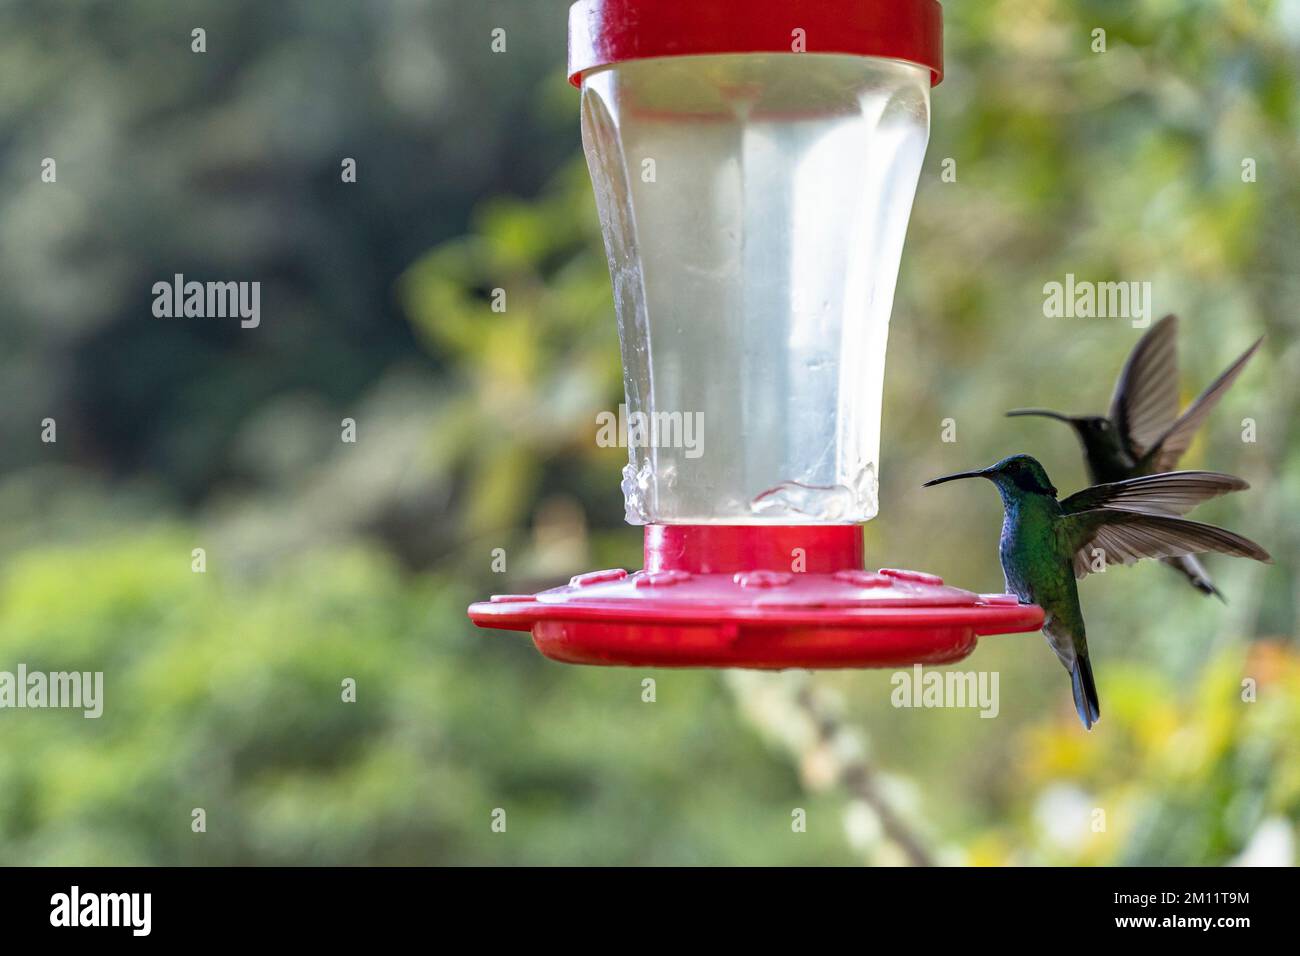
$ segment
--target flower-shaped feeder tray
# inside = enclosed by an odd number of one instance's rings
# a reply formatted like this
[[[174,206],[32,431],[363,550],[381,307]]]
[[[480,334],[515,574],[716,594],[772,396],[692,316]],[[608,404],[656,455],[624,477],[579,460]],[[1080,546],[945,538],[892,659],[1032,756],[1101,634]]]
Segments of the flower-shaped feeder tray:
[[[529,631],[542,655],[567,663],[656,667],[860,668],[952,663],[969,655],[980,636],[1037,630],[1043,622],[1043,610],[1005,594],[981,595],[945,585],[936,575],[898,569],[862,570],[862,529],[857,526],[649,526],[645,530],[646,570],[631,574],[619,568],[576,575],[568,585],[530,595],[498,595],[469,607],[469,617],[480,627]]]

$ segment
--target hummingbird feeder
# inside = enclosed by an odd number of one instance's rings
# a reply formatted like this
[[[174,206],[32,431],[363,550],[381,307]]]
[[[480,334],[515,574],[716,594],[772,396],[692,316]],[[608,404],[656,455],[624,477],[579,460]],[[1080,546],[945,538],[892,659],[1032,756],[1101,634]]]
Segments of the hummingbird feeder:
[[[703,4],[639,0],[581,0],[570,9],[569,77],[581,91],[581,129],[606,244],[619,327],[629,421],[637,424],[622,482],[629,523],[644,525],[644,571],[596,570],[536,595],[497,595],[468,609],[479,626],[529,631],[542,654],[563,662],[610,665],[776,668],[883,667],[957,661],[971,652],[979,636],[1039,629],[1043,611],[1007,595],[980,595],[946,585],[936,575],[899,569],[864,570],[862,523],[876,516],[879,433],[886,341],[901,249],[928,137],[930,88],[942,78],[941,9],[936,0],[724,0]],[[699,425],[688,443],[683,422]]]

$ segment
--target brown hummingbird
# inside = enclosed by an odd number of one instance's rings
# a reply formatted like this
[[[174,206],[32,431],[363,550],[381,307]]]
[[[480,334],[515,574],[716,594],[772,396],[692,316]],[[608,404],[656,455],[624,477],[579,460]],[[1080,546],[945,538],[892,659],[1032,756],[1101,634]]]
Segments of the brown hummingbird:
[[[1043,416],[1065,422],[1072,427],[1081,444],[1093,485],[1104,484],[1173,470],[1190,445],[1199,426],[1234,382],[1263,341],[1262,336],[1185,409],[1179,414],[1177,347],[1177,317],[1169,314],[1154,325],[1135,345],[1119,374],[1108,415],[1069,415],[1045,409],[1015,409],[1008,416]],[[1165,562],[1183,574],[1198,591],[1225,599],[1194,554],[1165,558]]]

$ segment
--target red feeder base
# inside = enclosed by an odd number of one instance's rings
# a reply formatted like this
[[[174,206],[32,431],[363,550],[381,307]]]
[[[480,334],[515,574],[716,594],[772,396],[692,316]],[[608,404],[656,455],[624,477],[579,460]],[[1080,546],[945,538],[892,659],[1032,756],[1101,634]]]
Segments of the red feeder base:
[[[530,631],[537,648],[548,658],[569,663],[655,667],[859,668],[951,663],[969,655],[982,635],[1032,631],[1042,627],[1043,611],[1006,594],[982,595],[947,586],[935,575],[896,569],[864,572],[860,525],[809,526],[650,525],[645,528],[645,570],[630,575],[620,568],[577,575],[567,585],[532,595],[498,595],[470,606],[469,617],[480,627]]]

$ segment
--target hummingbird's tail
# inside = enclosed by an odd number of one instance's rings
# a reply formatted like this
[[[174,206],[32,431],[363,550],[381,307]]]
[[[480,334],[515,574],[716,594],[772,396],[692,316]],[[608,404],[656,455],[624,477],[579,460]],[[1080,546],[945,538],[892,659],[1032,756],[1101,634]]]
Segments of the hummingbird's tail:
[[[1064,619],[1049,611],[1043,629],[1049,644],[1071,676],[1073,696],[1078,715],[1085,728],[1091,730],[1092,726],[1100,717],[1099,700],[1090,662],[1082,618],[1075,603],[1073,620],[1068,613]]]
[[[1073,695],[1077,713],[1086,729],[1091,730],[1093,724],[1100,719],[1099,700],[1089,659],[1086,653],[1076,657],[1071,673]]]
[[[1166,563],[1185,576],[1194,587],[1203,594],[1216,597],[1226,605],[1226,598],[1213,582],[1204,567],[1195,555],[1186,555],[1166,559]]]

